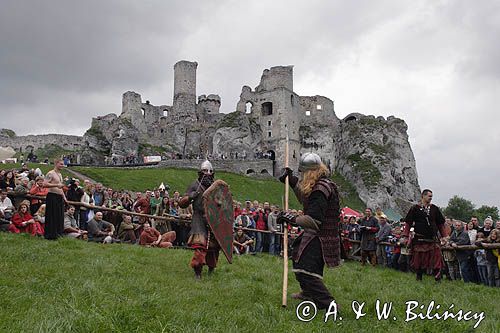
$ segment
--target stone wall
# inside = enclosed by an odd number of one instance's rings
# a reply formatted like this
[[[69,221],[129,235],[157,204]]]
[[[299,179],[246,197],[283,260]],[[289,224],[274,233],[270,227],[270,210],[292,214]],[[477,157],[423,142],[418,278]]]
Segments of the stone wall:
[[[48,145],[56,145],[61,147],[66,150],[78,150],[84,146],[84,141],[82,137],[78,136],[55,134],[47,134],[43,135],[36,135],[16,136],[11,138],[5,137],[0,137],[0,147],[10,147],[17,151],[26,152],[30,153],[31,149],[36,150],[43,148]]]
[[[253,176],[256,175],[273,176],[272,172],[273,168],[273,161],[266,159],[260,160],[212,160],[211,162],[215,171],[224,171]],[[194,169],[198,170],[203,160],[167,160],[159,163],[157,167],[184,168]]]

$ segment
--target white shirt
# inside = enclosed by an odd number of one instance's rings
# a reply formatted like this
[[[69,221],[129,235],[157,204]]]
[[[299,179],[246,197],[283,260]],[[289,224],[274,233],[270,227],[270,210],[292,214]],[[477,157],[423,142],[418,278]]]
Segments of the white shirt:
[[[3,213],[7,208],[12,207],[13,207],[12,200],[11,202],[10,198],[6,197],[3,201],[0,199],[0,209]]]

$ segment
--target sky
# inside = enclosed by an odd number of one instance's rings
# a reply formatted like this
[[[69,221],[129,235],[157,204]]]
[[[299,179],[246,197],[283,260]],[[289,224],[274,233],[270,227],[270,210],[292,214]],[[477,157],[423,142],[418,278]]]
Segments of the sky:
[[[172,104],[173,86],[173,65],[180,60],[198,61],[197,94],[218,94],[222,97],[221,112],[234,112],[243,85],[256,86],[264,69],[279,65],[294,65],[294,91],[300,95],[323,95],[335,101],[335,112],[340,119],[353,112],[386,117],[392,115],[406,120],[411,145],[416,158],[420,187],[433,189],[435,202],[444,206],[452,195],[462,196],[476,204],[500,206],[500,129],[499,99],[500,95],[500,1],[369,1],[263,1],[192,1],[62,0],[43,1],[3,0],[0,15],[0,127],[13,129],[18,135],[52,133],[81,135],[89,128],[92,117],[121,112],[121,94],[132,89],[155,105]]]

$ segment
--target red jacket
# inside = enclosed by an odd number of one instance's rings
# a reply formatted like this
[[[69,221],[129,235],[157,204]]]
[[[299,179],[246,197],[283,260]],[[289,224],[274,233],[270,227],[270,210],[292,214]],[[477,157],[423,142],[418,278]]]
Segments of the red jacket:
[[[266,230],[267,222],[267,217],[265,213],[261,211],[257,211],[253,213],[254,219],[254,220],[256,223],[256,229],[261,230]]]

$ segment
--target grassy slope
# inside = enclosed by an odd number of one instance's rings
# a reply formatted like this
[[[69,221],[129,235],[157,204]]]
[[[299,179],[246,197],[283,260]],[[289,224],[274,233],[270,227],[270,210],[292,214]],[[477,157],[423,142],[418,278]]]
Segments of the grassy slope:
[[[136,169],[132,170],[103,168],[93,168],[75,167],[73,169],[92,178],[108,186],[120,189],[142,190],[157,187],[161,182],[168,183],[173,190],[178,190],[182,193],[196,176],[195,170],[179,169]],[[283,185],[275,180],[260,180],[253,178],[225,172],[217,172],[216,177],[225,181],[230,185],[234,196],[236,200],[242,201],[247,199],[263,201],[268,201],[275,204],[282,205]],[[364,205],[357,194],[353,186],[342,177],[335,174],[332,178],[338,185],[342,195],[341,202],[341,206],[348,206],[355,209],[360,210],[364,209]],[[290,194],[290,207],[298,209],[299,205],[292,191]]]
[[[165,168],[123,169],[99,168],[75,167],[74,170],[86,175],[97,181],[101,182],[106,186],[110,186],[117,189],[143,190],[157,187],[163,182],[170,185],[170,192],[177,190],[183,194],[187,188],[197,176],[196,170]],[[261,180],[226,172],[216,172],[216,178],[226,181],[230,186],[235,200],[242,201],[248,199],[252,200],[256,199],[261,202],[268,201],[273,204],[282,205],[282,197],[284,192],[282,184],[275,180]],[[299,204],[291,191],[290,200],[290,206],[294,208],[299,208]]]
[[[153,169],[149,168],[139,169],[123,169],[79,167],[73,167],[73,169],[97,181],[102,182],[105,186],[109,186],[117,189],[126,189],[134,191],[155,188],[162,182],[170,185],[172,190],[178,190],[183,193],[192,180],[196,178],[196,171],[187,169],[173,169],[169,168]],[[225,172],[217,172],[217,178],[225,180],[231,187],[233,191],[234,198],[239,201],[243,201],[247,199],[263,201],[268,201],[275,204],[282,205],[283,185],[275,180],[263,180]],[[341,207],[348,206],[359,211],[364,209],[364,205],[357,194],[354,187],[340,175],[335,174],[332,178],[339,187],[341,195]],[[40,168],[45,175],[54,166],[41,164],[29,163],[28,168]],[[290,207],[299,209],[300,207],[293,193],[294,192],[290,192]],[[11,169],[16,168],[20,169],[21,165],[17,164],[0,164],[0,169]],[[73,178],[73,175],[63,169],[62,173],[64,177],[68,176]]]
[[[416,283],[412,275],[379,268],[362,267],[357,263],[347,263],[337,269],[325,272],[325,282],[342,307],[342,321],[324,323],[319,316],[310,323],[300,323],[294,314],[298,301],[290,300],[288,308],[280,308],[282,263],[278,258],[265,255],[237,257],[231,266],[221,257],[220,267],[212,277],[205,276],[201,282],[195,282],[188,264],[191,254],[188,250],[150,249],[127,245],[100,245],[67,239],[51,242],[24,235],[1,234],[0,239],[0,307],[0,332],[26,331],[125,332],[267,332],[334,331],[337,327],[346,332],[457,332],[472,331],[473,322],[439,321],[422,321],[404,322],[404,301],[419,300],[428,304],[432,299],[446,308],[453,302],[457,308],[486,312],[486,318],[476,331],[481,332],[498,332],[500,328],[499,290],[458,282],[444,282],[439,286],[427,277],[423,283]],[[397,321],[379,321],[375,318],[375,299],[395,302]],[[367,301],[366,316],[356,321],[350,308],[352,300]],[[289,292],[299,290],[291,272],[289,278]]]

